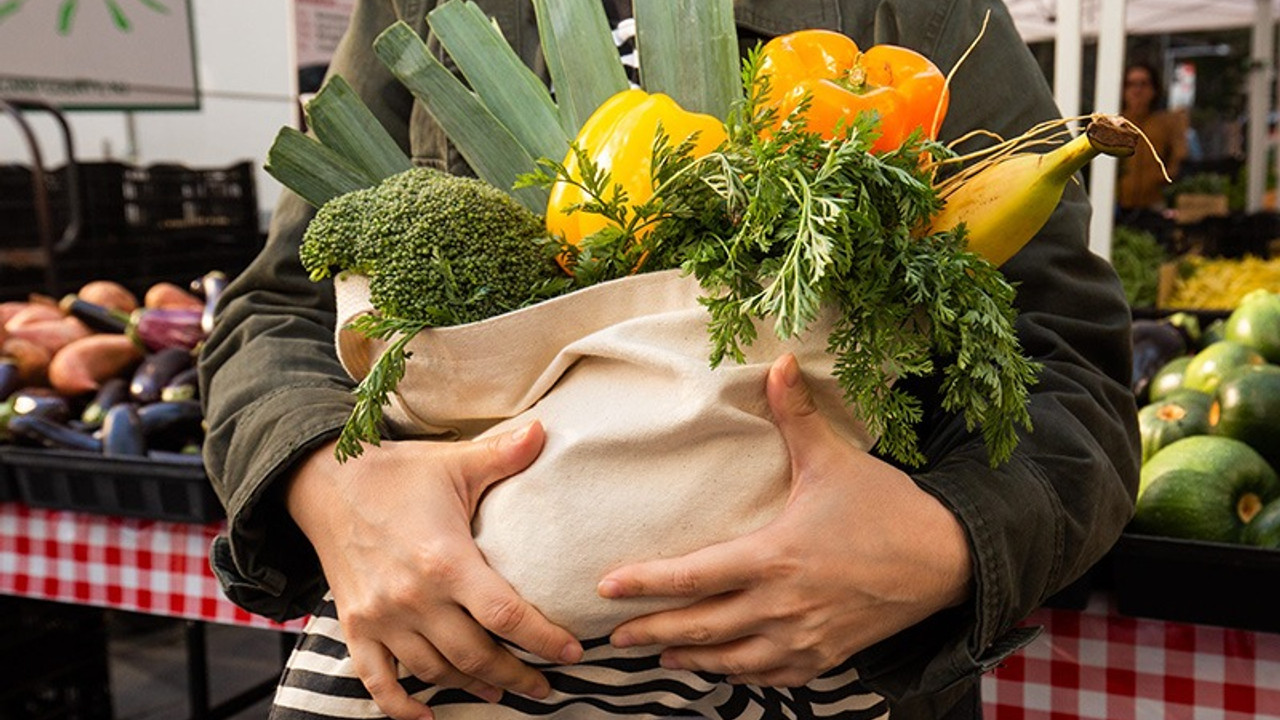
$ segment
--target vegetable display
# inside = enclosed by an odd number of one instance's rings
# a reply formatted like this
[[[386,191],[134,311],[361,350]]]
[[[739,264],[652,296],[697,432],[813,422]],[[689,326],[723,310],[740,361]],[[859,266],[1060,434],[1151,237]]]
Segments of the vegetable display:
[[[1245,297],[1221,323],[1232,332],[1216,335],[1181,332],[1188,324],[1176,319],[1134,321],[1134,349],[1155,361],[1164,360],[1147,385],[1134,384],[1141,404],[1142,388],[1149,388],[1151,400],[1138,411],[1144,463],[1133,527],[1137,532],[1170,537],[1280,548],[1276,524],[1280,506],[1280,484],[1274,480],[1280,463],[1280,365],[1275,365],[1280,329],[1280,294],[1259,290]]]
[[[207,333],[201,329],[201,319],[226,281],[224,273],[213,271],[195,280],[190,291],[169,282],[150,287],[142,304],[124,286],[109,280],[94,280],[60,301],[35,295],[27,302],[7,304],[9,319],[0,329],[34,327],[38,324],[79,325],[79,332],[64,335],[44,334],[40,344],[12,335],[0,345],[0,442],[119,457],[156,458],[156,453],[165,453],[166,461],[181,456],[184,463],[197,462],[204,433],[194,374],[196,349]]]
[[[1098,153],[1131,154],[1138,136],[1124,123],[1099,118],[1077,139],[1053,122],[965,157],[934,140],[948,104],[947,79],[928,59],[908,49],[880,45],[862,52],[847,38],[815,30],[784,36],[755,51],[740,68],[727,38],[735,37],[731,2],[636,0],[636,19],[646,88],[632,91],[609,69],[619,63],[611,48],[589,39],[602,20],[593,4],[535,3],[556,99],[532,77],[474,4],[450,0],[428,15],[431,28],[471,86],[463,85],[405,24],[394,25],[376,40],[373,51],[434,116],[482,181],[530,212],[504,211],[487,225],[483,244],[474,237],[471,205],[454,201],[446,183],[413,170],[342,79],[332,80],[307,108],[316,139],[284,129],[269,154],[268,171],[320,209],[302,248],[303,262],[317,279],[347,272],[368,276],[375,312],[357,320],[357,331],[392,343],[356,388],[357,404],[337,446],[340,459],[358,455],[384,432],[381,411],[404,376],[408,340],[429,328],[483,320],[568,292],[642,273],[678,269],[696,278],[703,289],[712,366],[739,361],[764,321],[780,339],[801,336],[828,310],[836,317],[826,343],[847,405],[879,439],[880,452],[904,463],[922,464],[915,427],[922,414],[922,400],[894,384],[901,377],[938,374],[942,406],[981,430],[993,465],[1007,460],[1030,419],[1025,402],[1038,368],[1024,355],[1013,329],[1015,290],[998,271],[1042,226],[1074,173]],[[587,57],[570,56],[558,29],[573,35]],[[663,47],[695,48],[696,64]],[[418,211],[430,218],[431,233],[419,230]]]

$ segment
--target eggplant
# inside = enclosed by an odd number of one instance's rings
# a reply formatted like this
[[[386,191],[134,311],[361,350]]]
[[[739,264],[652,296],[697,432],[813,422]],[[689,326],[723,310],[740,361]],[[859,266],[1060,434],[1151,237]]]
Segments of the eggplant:
[[[101,434],[103,455],[115,457],[145,457],[147,450],[147,442],[137,407],[130,403],[120,403],[108,410],[104,418]]]
[[[191,400],[170,402],[158,402],[143,406],[137,410],[143,432],[149,446],[155,448],[180,447],[203,436],[203,412],[199,402]]]
[[[65,313],[78,319],[91,329],[100,332],[117,334],[125,332],[129,325],[129,316],[118,311],[81,299],[74,295],[67,295],[59,306]]]
[[[1150,383],[1155,374],[1170,361],[1194,351],[1198,337],[1198,323],[1194,316],[1180,313],[1160,320],[1139,319],[1132,322],[1132,363],[1131,388],[1139,404],[1144,404],[1148,397]]]
[[[141,308],[131,315],[126,333],[151,352],[155,352],[172,347],[182,348],[190,351],[197,347],[207,335],[202,328],[202,311],[197,309],[175,308],[157,308],[153,309]]]
[[[176,375],[192,366],[194,357],[189,349],[181,347],[168,347],[147,355],[132,377],[129,387],[130,396],[137,402],[144,405],[160,400],[162,390]]]
[[[192,283],[192,290],[203,297],[205,302],[201,320],[201,327],[205,334],[211,333],[214,325],[216,306],[228,282],[227,276],[222,271],[211,271]]]
[[[80,419],[85,425],[96,428],[101,426],[107,411],[117,404],[128,401],[129,397],[129,385],[124,378],[114,377],[105,381],[100,388],[93,399],[85,408],[81,415]]]
[[[13,393],[10,398],[13,404],[13,411],[15,415],[32,415],[42,417],[58,423],[64,423],[71,418],[73,414],[68,400],[51,389],[40,387],[28,387]]]
[[[198,382],[198,368],[194,365],[174,376],[162,389],[160,400],[164,402],[171,402],[197,399],[199,395]]]
[[[21,372],[18,364],[11,359],[12,358],[0,358],[0,401],[5,400],[22,386],[22,381]]]
[[[64,425],[36,415],[13,415],[8,422],[8,430],[13,436],[48,448],[74,450],[96,453],[103,453],[103,442],[92,435],[74,430]]]

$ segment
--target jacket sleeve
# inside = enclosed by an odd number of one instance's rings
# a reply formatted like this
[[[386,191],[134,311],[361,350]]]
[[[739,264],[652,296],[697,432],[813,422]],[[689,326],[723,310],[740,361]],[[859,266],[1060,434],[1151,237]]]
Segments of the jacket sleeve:
[[[332,283],[312,283],[297,258],[300,241],[314,210],[297,196],[286,190],[275,211],[265,247],[249,268],[231,283],[219,305],[215,329],[203,348],[199,364],[208,430],[204,453],[206,468],[228,515],[228,531],[215,540],[212,553],[213,568],[229,598],[246,609],[278,620],[309,613],[323,592],[322,576],[314,551],[284,509],[278,482],[310,450],[337,435],[353,405],[350,380],[336,359],[334,347],[334,305]],[[357,3],[347,32],[330,67],[330,73],[344,76],[408,153],[408,124],[413,101],[371,52],[374,37],[401,16],[391,0],[363,0]]]
[[[1035,635],[1016,625],[1054,593],[1081,575],[1110,549],[1130,517],[1139,474],[1135,400],[1127,387],[1130,371],[1130,313],[1117,278],[1110,265],[1087,248],[1089,204],[1080,184],[1072,184],[1047,225],[1031,243],[1001,269],[1017,287],[1017,330],[1025,352],[1044,367],[1028,401],[1034,429],[1023,436],[1011,461],[992,469],[979,436],[967,430],[962,419],[929,407],[921,438],[930,465],[912,474],[918,483],[955,513],[970,539],[974,578],[972,600],[862,652],[855,661],[866,684],[893,700],[937,692],[972,681]],[[992,17],[985,35],[954,76],[944,138],[954,138],[981,127],[1008,139],[1058,114],[1046,82],[1000,2],[963,0],[947,3],[882,0],[862,27],[874,27],[875,42],[894,42],[923,51],[945,69],[951,68],[978,35],[987,9]],[[916,393],[923,398],[936,395],[926,379]]]

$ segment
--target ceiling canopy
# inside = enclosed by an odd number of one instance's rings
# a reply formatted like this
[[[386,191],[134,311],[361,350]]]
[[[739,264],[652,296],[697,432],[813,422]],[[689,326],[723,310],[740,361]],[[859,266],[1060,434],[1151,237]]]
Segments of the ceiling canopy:
[[[1128,34],[1138,35],[1249,27],[1254,23],[1257,6],[1256,0],[1127,0],[1126,24]],[[1026,42],[1034,42],[1054,39],[1057,0],[1006,0],[1006,5]],[[1085,36],[1096,36],[1100,0],[1082,0],[1082,29]],[[1273,0],[1273,17],[1280,18],[1280,0]]]

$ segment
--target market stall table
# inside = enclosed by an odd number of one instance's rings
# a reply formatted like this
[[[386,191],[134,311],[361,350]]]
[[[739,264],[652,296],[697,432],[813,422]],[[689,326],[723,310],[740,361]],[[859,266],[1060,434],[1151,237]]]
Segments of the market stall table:
[[[145,520],[30,507],[19,502],[0,502],[0,594],[150,614],[187,620],[189,701],[193,718],[224,717],[270,692],[273,679],[216,707],[209,707],[203,624],[210,622],[290,632],[301,630],[303,620],[280,624],[249,613],[231,603],[222,594],[208,563],[209,542],[225,526],[223,521],[201,524]]]
[[[1280,720],[1280,635],[1122,616],[1116,612],[1108,595],[1095,594],[1085,610],[1043,609],[1027,622],[1045,627],[1041,637],[983,679],[986,718],[997,720],[1050,720],[1078,718],[1105,720],[1234,719],[1256,718]],[[33,508],[17,502],[0,503],[0,593],[182,618],[195,623],[213,622],[287,631],[301,630],[302,620],[281,625],[243,611],[224,598],[208,565],[208,545],[225,523],[192,524],[133,519]],[[193,714],[201,716],[201,706],[193,702]]]

